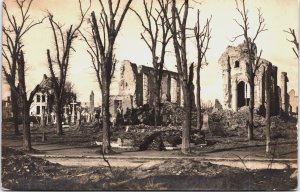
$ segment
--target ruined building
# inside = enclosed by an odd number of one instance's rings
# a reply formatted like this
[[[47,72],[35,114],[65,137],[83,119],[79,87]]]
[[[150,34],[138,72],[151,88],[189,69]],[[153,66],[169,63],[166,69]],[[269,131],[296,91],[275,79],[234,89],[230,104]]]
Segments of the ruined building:
[[[289,97],[290,103],[289,101],[290,105],[290,113],[293,114],[298,114],[298,95],[297,97],[294,89],[292,89],[289,93]]]
[[[224,108],[232,109],[237,112],[240,107],[249,106],[250,96],[250,89],[249,82],[247,77],[248,55],[246,44],[245,42],[235,47],[233,46],[228,46],[225,51],[221,56],[219,60],[219,64],[222,70]],[[276,115],[281,112],[288,113],[289,101],[289,97],[287,93],[287,84],[288,80],[287,73],[283,72],[281,73],[280,82],[280,88],[277,82],[277,74],[278,68],[269,61],[265,59],[261,58],[259,62],[260,62],[260,66],[257,71],[255,79],[254,100],[254,104],[256,109],[264,109],[265,103],[266,92],[265,79],[265,70],[267,70],[267,66],[271,65],[270,69],[271,79],[271,114]],[[257,59],[257,50],[255,44],[255,50],[252,54],[252,59]]]
[[[147,104],[151,107],[153,107],[155,98],[154,91],[154,86],[155,82],[154,75],[154,70],[152,67],[142,66],[144,65],[139,66],[126,60],[120,64],[118,69],[116,69],[111,85],[112,93],[110,97],[110,112],[114,117],[119,106],[123,109],[123,115],[127,109],[137,108],[143,105]],[[180,82],[178,74],[174,72],[170,71],[164,70],[163,73],[161,89],[161,102],[168,101],[179,105],[183,105],[183,97],[182,92],[180,86]]]

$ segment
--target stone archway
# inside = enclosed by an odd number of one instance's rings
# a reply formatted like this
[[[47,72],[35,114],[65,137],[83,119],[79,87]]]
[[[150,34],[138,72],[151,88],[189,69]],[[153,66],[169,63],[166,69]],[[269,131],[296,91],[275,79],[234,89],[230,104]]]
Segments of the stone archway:
[[[249,90],[247,83],[243,82],[245,81],[240,81],[237,85],[237,107],[239,108],[244,106],[248,106],[249,104],[249,102],[250,98],[248,96],[249,92],[248,88]]]

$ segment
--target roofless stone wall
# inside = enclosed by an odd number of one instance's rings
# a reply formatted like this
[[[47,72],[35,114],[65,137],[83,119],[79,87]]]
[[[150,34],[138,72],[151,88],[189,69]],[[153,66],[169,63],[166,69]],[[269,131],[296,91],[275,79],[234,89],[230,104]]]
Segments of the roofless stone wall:
[[[233,46],[228,46],[225,51],[221,56],[219,60],[219,65],[221,65],[222,72],[223,88],[223,102],[224,108],[232,109],[235,111],[244,106],[248,106],[250,101],[250,89],[247,71],[249,67],[248,60],[248,54],[245,42],[235,47]],[[280,107],[285,112],[287,108],[279,106],[286,105],[286,95],[287,95],[285,87],[289,79],[281,77],[281,84],[283,88],[280,95],[280,89],[277,83],[277,73],[278,69],[269,61],[265,59],[261,58],[260,61],[260,66],[257,72],[255,79],[254,98],[255,108],[259,110],[265,110],[265,96],[266,92],[265,81],[265,70],[267,70],[267,66],[270,65],[272,66],[269,68],[271,76],[271,111],[272,115],[277,115],[280,111]],[[257,53],[255,48],[255,52],[252,55],[253,59],[257,59]],[[281,97],[284,97],[282,101]]]

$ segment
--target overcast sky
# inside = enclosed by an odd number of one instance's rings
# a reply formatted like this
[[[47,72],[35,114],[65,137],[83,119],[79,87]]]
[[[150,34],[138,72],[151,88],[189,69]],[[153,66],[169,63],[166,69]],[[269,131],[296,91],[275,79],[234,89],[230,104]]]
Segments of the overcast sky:
[[[298,93],[298,65],[297,60],[292,50],[293,45],[285,39],[290,37],[282,31],[291,27],[295,29],[298,35],[298,4],[297,0],[252,0],[247,2],[247,8],[249,9],[250,25],[250,31],[252,35],[254,30],[256,30],[257,24],[257,8],[261,8],[266,25],[267,31],[263,32],[256,41],[258,49],[263,49],[262,57],[270,61],[278,67],[278,82],[280,86],[280,72],[287,71],[289,79],[288,90],[295,89]],[[234,42],[229,41],[235,36],[241,34],[241,28],[234,22],[234,18],[240,20],[236,9],[235,0],[203,0],[201,4],[191,2],[193,9],[190,9],[188,25],[193,28],[196,21],[196,12],[199,8],[201,12],[201,20],[203,24],[206,18],[212,15],[211,26],[212,30],[210,48],[207,53],[207,59],[210,64],[202,69],[201,73],[202,99],[214,101],[215,97],[223,101],[222,94],[222,82],[221,69],[217,61],[228,45],[237,45],[243,41],[242,37]],[[54,53],[54,44],[49,21],[45,20],[41,25],[37,26],[27,33],[24,39],[25,49],[25,57],[28,68],[26,80],[28,90],[31,90],[35,85],[41,81],[44,73],[49,74],[47,63],[46,50],[49,49]],[[118,61],[129,60],[139,65],[151,65],[151,55],[146,45],[140,37],[142,30],[138,18],[129,10],[124,22],[116,42],[116,57]],[[68,80],[74,83],[80,101],[89,101],[89,95],[92,89],[95,94],[96,103],[100,103],[100,93],[98,84],[96,81],[95,73],[91,65],[90,58],[86,52],[86,46],[82,41],[76,40],[73,47],[77,50],[71,54]],[[74,0],[35,0],[32,5],[31,13],[31,17],[37,20],[46,15],[46,10],[49,10],[54,15],[54,19],[60,23],[65,24],[66,29],[71,24],[77,24],[80,14],[78,1]],[[166,67],[167,69],[176,71],[175,64],[175,60],[172,50],[172,41],[170,41],[170,48],[166,60]],[[192,39],[188,44],[189,56],[189,62],[196,61],[195,44]],[[143,14],[142,0],[133,0],[132,8]],[[16,6],[13,0],[6,0],[8,6],[12,13],[16,13]],[[97,0],[93,0],[91,11],[100,12],[100,6]],[[8,94],[7,85],[3,85],[2,94],[5,98]],[[86,21],[82,29],[86,30],[87,23]],[[4,16],[4,25],[6,24]],[[84,0],[84,3],[89,2]]]

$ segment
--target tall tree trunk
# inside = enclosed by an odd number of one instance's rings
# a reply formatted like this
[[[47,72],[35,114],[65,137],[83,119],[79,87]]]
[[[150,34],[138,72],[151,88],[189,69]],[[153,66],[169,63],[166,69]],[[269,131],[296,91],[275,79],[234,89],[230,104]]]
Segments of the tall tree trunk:
[[[181,150],[183,154],[189,154],[190,152],[190,137],[191,119],[191,115],[192,105],[191,98],[192,100],[191,94],[193,93],[189,90],[187,85],[183,85],[182,87],[184,94],[184,105],[185,115],[185,119],[182,126],[182,131],[183,129],[182,136],[182,145]]]
[[[56,131],[57,135],[61,135],[63,134],[62,123],[62,110],[61,103],[60,101],[56,101],[56,121],[57,129]]]
[[[156,112],[157,114],[157,125],[161,125],[161,98],[159,95],[157,103],[157,108],[156,106],[157,110]],[[160,95],[160,90],[159,93]]]
[[[22,120],[23,126],[23,148],[28,151],[31,151],[32,149],[31,141],[30,126],[29,109],[30,105],[29,107],[25,100],[24,102],[23,100],[23,116]]]
[[[17,135],[19,135],[20,134],[18,126],[19,122],[18,119],[19,115],[18,110],[18,96],[17,98],[15,94],[11,89],[11,103],[13,115],[14,130],[14,134]]]
[[[161,105],[160,107],[161,99],[160,95],[161,91],[161,85],[160,87],[157,81],[156,85],[155,90],[156,88],[155,93],[156,91],[155,98],[156,96],[154,103],[154,125],[156,126],[160,125],[161,122],[159,121],[161,120],[160,117]]]
[[[266,153],[270,153],[270,123],[271,125],[270,118],[271,109],[270,100],[270,76],[268,68],[267,69],[265,74],[266,94]]]
[[[103,83],[102,98],[102,105],[103,123],[103,135],[102,152],[105,154],[107,154],[111,152],[110,139],[110,122],[109,103],[109,89],[110,87],[108,82],[106,81],[108,80],[103,79]]]
[[[249,115],[248,132],[248,139],[249,141],[254,139],[253,131],[254,123],[254,78],[252,82],[250,82],[250,98],[249,111]]]
[[[196,99],[197,109],[197,130],[200,131],[202,126],[201,110],[201,102],[200,87],[201,89],[200,84],[200,66],[197,66],[197,78],[196,82],[197,90],[196,89],[197,93]]]

